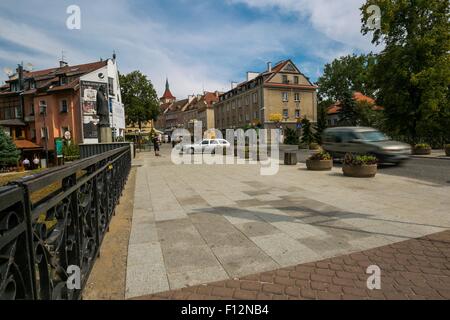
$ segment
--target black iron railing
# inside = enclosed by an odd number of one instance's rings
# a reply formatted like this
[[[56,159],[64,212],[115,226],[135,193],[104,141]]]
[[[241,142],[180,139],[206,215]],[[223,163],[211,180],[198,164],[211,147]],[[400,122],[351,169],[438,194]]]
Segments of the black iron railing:
[[[125,185],[131,166],[131,158],[130,145],[78,161],[69,165],[49,170],[44,173],[28,177],[14,182],[8,186],[0,188],[0,300],[29,299],[79,299],[100,249],[101,244]],[[67,286],[68,280],[78,274],[72,271],[74,266],[80,271],[79,287]]]
[[[109,151],[126,146],[129,146],[131,149],[132,154],[133,152],[133,157],[135,157],[135,150],[133,143],[129,142],[112,142],[114,143],[110,143],[88,144],[81,144],[79,145],[80,151],[80,158],[83,159]]]

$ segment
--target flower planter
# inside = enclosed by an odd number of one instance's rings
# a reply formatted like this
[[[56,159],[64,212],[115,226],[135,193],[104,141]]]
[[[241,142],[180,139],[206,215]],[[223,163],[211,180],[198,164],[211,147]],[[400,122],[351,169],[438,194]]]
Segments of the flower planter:
[[[284,154],[284,165],[297,165],[298,162],[297,157],[297,153],[288,152]]]
[[[429,155],[431,154],[431,150],[433,149],[430,148],[414,148],[413,150],[413,154],[416,155]]]
[[[317,171],[328,171],[332,170],[333,164],[333,160],[306,160],[306,165],[308,170]]]
[[[374,165],[364,165],[358,166],[344,165],[343,168],[343,172],[344,176],[353,177],[364,178],[368,178],[375,177],[375,176],[377,172],[377,164],[372,164]]]

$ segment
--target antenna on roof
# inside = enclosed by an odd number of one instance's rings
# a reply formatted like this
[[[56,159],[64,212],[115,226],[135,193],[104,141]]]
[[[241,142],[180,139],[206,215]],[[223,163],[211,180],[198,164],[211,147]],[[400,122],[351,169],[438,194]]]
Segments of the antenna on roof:
[[[68,66],[68,64],[66,60],[64,59],[66,58],[64,54],[65,53],[63,49],[61,52],[61,60],[59,62],[61,68],[64,67]]]

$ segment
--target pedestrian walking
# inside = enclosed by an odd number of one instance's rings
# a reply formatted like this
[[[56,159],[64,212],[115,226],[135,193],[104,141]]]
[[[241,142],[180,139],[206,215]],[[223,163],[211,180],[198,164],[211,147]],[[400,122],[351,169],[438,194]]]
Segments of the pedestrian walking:
[[[153,144],[155,152],[155,156],[159,157],[160,155],[159,153],[160,149],[160,145],[159,147],[160,143],[159,138],[157,135],[154,135],[153,140]]]

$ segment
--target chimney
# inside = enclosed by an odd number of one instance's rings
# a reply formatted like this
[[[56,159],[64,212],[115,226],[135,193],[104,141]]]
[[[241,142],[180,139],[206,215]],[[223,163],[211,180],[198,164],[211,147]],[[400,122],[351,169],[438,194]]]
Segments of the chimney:
[[[237,82],[231,82],[231,88],[232,90],[236,88],[237,86]]]
[[[268,62],[267,64],[268,72],[272,72],[272,62]]]
[[[62,60],[59,61],[60,67],[61,68],[69,66],[68,65],[68,63]]]

